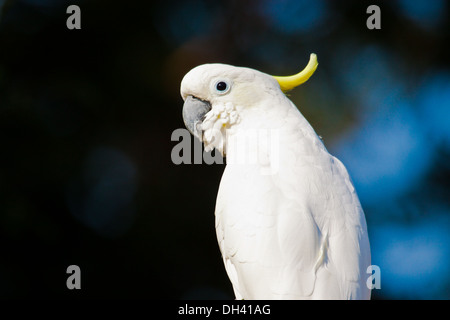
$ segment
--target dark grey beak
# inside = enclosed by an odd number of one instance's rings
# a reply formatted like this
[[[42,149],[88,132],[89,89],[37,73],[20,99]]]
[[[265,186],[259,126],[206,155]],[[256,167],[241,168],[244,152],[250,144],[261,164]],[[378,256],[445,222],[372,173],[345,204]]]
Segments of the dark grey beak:
[[[198,99],[192,96],[188,96],[185,100],[182,112],[184,122],[187,129],[196,137],[201,141],[202,140],[201,135],[202,137],[200,126],[205,117],[206,113],[207,113],[211,110],[211,106],[209,102]]]

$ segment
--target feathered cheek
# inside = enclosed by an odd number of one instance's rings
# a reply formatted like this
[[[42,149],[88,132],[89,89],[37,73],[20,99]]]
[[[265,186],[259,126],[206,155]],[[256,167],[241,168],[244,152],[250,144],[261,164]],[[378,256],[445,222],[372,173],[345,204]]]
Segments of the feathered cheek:
[[[240,117],[234,106],[230,101],[229,103],[213,106],[212,108],[206,115],[201,127],[203,132],[203,140],[206,151],[210,151],[215,148],[224,156],[226,152],[225,148],[226,142],[226,131],[232,126],[240,122]]]

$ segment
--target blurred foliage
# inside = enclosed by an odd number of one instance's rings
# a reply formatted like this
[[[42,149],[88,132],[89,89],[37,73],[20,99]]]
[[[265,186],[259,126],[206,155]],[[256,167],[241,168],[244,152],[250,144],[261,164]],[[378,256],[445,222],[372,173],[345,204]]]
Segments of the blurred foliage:
[[[352,175],[368,219],[374,264],[381,265],[382,289],[373,291],[373,298],[450,298],[449,259],[450,98],[449,3],[445,1],[331,1],[257,0],[216,2],[201,0],[171,1],[120,1],[0,0],[0,236],[2,256],[0,263],[0,297],[49,297],[234,298],[221,260],[214,229],[214,205],[223,165],[174,165],[170,160],[172,130],[183,127],[179,84],[184,74],[199,63],[218,62],[250,67],[275,75],[293,74],[305,65],[311,52],[318,53],[320,67],[310,82],[290,93],[290,97],[324,140],[329,150],[343,160]],[[82,291],[68,291],[65,284],[69,264],[78,264],[82,271]],[[368,30],[366,8],[371,4],[379,4],[382,14],[382,30]],[[68,30],[66,8],[71,3],[81,7],[82,30]]]

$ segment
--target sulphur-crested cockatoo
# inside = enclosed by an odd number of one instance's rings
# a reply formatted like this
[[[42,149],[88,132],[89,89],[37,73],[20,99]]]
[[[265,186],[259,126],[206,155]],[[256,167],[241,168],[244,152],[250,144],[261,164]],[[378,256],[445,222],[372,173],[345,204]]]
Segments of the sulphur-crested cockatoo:
[[[371,257],[365,217],[353,184],[345,167],[338,159],[330,155],[319,137],[308,122],[284,93],[306,81],[314,72],[318,65],[316,55],[312,54],[306,68],[296,75],[288,77],[275,77],[252,69],[221,64],[204,64],[193,69],[184,76],[181,85],[181,95],[185,102],[183,108],[183,119],[188,130],[203,142],[206,150],[217,149],[227,160],[217,196],[215,213],[217,238],[227,273],[230,279],[237,299],[370,299],[370,290],[366,284]]]

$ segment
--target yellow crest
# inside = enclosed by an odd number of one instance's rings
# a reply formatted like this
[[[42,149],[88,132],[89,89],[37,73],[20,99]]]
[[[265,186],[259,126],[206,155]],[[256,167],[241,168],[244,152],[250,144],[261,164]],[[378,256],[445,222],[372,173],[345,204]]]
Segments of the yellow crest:
[[[318,64],[317,58],[316,54],[312,53],[308,64],[302,71],[297,74],[290,76],[273,76],[278,82],[282,91],[286,92],[300,85],[308,80],[313,74],[317,68]]]

